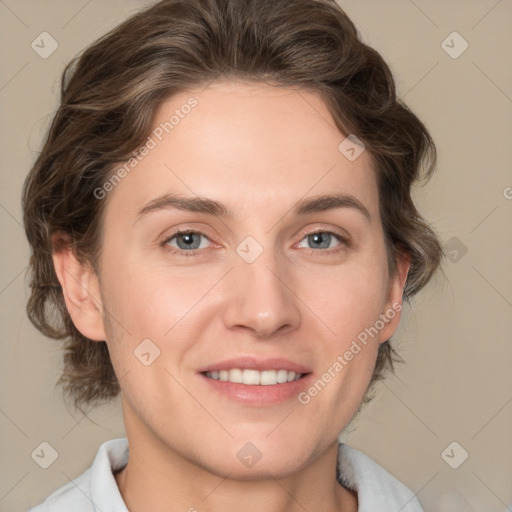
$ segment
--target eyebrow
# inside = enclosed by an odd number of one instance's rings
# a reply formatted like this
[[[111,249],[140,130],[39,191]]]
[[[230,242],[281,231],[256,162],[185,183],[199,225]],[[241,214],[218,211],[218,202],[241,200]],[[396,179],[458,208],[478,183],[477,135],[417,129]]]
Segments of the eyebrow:
[[[326,211],[339,208],[351,208],[363,214],[365,218],[369,221],[371,220],[371,216],[367,208],[354,196],[346,194],[336,194],[334,195],[321,195],[299,201],[295,206],[294,210],[294,214],[301,215],[311,213]]]
[[[141,218],[151,212],[173,208],[186,211],[202,213],[214,216],[225,217],[233,217],[233,212],[220,202],[204,197],[191,197],[175,194],[165,194],[147,203],[138,213],[136,219],[135,223]],[[335,194],[333,195],[321,195],[300,200],[295,204],[292,210],[294,215],[303,215],[331,210],[339,208],[350,208],[360,212],[370,222],[371,216],[368,210],[356,197],[346,194]]]

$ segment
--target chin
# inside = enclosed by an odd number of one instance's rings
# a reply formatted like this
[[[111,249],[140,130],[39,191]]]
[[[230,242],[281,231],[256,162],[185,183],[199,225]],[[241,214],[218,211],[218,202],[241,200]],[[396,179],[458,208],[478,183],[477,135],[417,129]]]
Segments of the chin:
[[[293,437],[288,436],[286,440],[281,436],[271,439],[266,431],[265,435],[257,436],[246,436],[242,439],[231,439],[227,444],[219,443],[211,448],[202,458],[204,464],[210,471],[223,477],[229,474],[229,479],[242,480],[268,479],[270,474],[273,478],[285,478],[298,472],[313,459],[315,454],[321,450],[311,442],[311,437],[305,438],[299,434]]]
[[[279,453],[268,456],[263,456],[258,460],[251,464],[247,463],[242,463],[239,459],[218,460],[214,472],[225,478],[229,473],[229,478],[233,480],[249,481],[258,480],[267,480],[270,478],[280,479],[289,477],[299,472],[305,465],[304,459],[297,453],[285,455]]]

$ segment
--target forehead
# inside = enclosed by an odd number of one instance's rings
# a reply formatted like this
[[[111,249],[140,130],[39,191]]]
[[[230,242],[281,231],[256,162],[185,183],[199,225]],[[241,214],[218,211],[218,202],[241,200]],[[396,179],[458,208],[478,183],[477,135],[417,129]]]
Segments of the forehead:
[[[126,208],[128,214],[166,191],[213,198],[227,204],[232,210],[246,211],[255,206],[259,208],[299,199],[306,196],[336,192],[354,195],[363,201],[371,214],[377,212],[378,193],[371,159],[368,151],[364,151],[355,159],[349,159],[343,151],[347,135],[340,132],[324,102],[318,94],[301,89],[273,86],[265,83],[217,82],[205,88],[179,92],[163,103],[158,109],[153,126],[145,145],[149,149],[139,153],[136,164],[110,194],[109,201],[112,207]]]

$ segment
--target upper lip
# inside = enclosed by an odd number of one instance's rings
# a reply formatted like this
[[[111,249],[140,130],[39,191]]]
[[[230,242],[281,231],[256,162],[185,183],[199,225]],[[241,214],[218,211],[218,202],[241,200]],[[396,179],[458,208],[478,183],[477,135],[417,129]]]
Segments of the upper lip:
[[[311,370],[301,364],[282,358],[259,359],[252,357],[239,357],[212,363],[197,370],[199,374],[209,371],[213,371],[228,370],[237,368],[242,369],[252,369],[260,371],[269,370],[275,370],[284,369],[289,371],[293,371],[297,374],[311,373]]]

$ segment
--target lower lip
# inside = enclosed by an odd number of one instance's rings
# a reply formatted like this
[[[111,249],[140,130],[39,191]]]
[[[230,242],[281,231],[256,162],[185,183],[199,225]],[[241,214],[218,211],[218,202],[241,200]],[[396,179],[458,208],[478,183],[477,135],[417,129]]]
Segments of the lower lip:
[[[209,378],[202,374],[198,374],[212,390],[232,400],[246,405],[261,406],[268,406],[277,404],[291,400],[296,398],[300,391],[306,388],[311,380],[312,374],[310,373],[297,380],[287,383],[271,385],[247,385],[226,381],[222,381]]]

